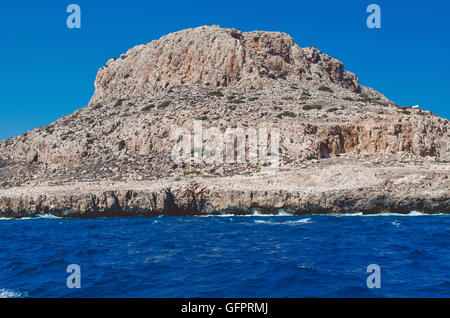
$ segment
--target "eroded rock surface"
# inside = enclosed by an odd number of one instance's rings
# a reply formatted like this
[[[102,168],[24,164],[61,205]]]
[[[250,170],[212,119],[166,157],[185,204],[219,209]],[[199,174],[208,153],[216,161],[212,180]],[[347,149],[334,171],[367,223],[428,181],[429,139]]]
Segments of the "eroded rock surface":
[[[173,84],[210,84],[221,88],[238,84],[246,87],[262,88],[270,84],[270,79],[281,79],[290,83],[301,84],[315,79],[323,84],[333,83],[357,93],[361,92],[361,88],[355,75],[344,70],[342,63],[312,47],[300,48],[288,34],[277,32],[244,32],[234,29],[224,29],[216,26],[183,30],[173,33],[147,44],[136,46],[117,59],[111,59],[99,70],[95,84],[96,90],[90,104],[101,103],[122,98],[141,97],[160,91]]]
[[[345,70],[342,63],[314,48],[300,48],[288,34],[276,32],[248,32],[211,26],[175,32],[145,45],[136,46],[117,59],[111,59],[99,70],[95,83],[95,92],[89,105],[48,125],[0,142],[0,215],[17,215],[49,212],[67,216],[154,213],[220,213],[228,210],[251,211],[252,207],[264,210],[283,208],[293,213],[355,211],[373,211],[418,209],[427,212],[448,211],[450,193],[448,175],[450,156],[449,121],[426,110],[399,106],[371,88],[360,85],[355,75]],[[179,127],[192,131],[196,120],[201,122],[204,129],[214,127],[223,133],[228,128],[279,129],[279,172],[267,172],[266,164],[260,162],[240,164],[195,162],[174,163],[171,155],[175,142],[170,136]],[[342,182],[340,190],[318,183],[307,191],[303,174],[320,181],[327,175]],[[274,191],[272,185],[284,175],[298,177],[292,180],[293,188],[281,182]],[[371,166],[370,173],[392,168],[392,173],[385,173],[381,183],[372,173],[370,179],[365,176]],[[347,175],[356,180],[363,180],[356,189],[341,175]],[[81,185],[92,190],[86,192],[69,185]],[[264,180],[254,191],[254,180]],[[243,188],[236,192],[235,187],[241,184]],[[415,178],[404,178],[411,173]]]

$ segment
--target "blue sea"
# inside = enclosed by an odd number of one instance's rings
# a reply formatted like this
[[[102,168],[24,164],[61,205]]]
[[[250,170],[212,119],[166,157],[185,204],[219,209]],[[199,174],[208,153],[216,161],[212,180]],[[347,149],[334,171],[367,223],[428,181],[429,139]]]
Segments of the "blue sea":
[[[155,217],[106,218],[88,219],[65,219],[48,216],[20,220],[0,219],[0,297],[450,297],[450,215],[424,215],[413,213],[408,215],[386,214],[372,216],[354,215],[330,216],[322,215],[300,216],[267,216]],[[69,264],[77,264],[80,268],[81,288],[68,289],[66,281],[69,274],[66,270]],[[381,288],[368,289],[366,282],[369,274],[366,267],[371,264],[379,264]]]

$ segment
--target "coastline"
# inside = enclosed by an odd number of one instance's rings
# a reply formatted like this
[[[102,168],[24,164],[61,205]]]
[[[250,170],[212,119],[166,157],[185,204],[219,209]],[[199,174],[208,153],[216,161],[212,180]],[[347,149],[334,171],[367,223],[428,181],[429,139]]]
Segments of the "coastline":
[[[401,166],[380,166],[354,162],[321,160],[321,162],[306,169],[221,177],[217,176],[190,176],[178,181],[170,178],[155,180],[111,182],[77,182],[60,185],[30,185],[0,190],[0,217],[17,218],[47,214],[69,218],[129,216],[186,215],[214,215],[227,214],[244,215],[253,214],[255,210],[260,214],[277,214],[281,211],[291,215],[324,214],[341,214],[356,213],[371,214],[388,212],[405,214],[414,211],[429,214],[450,213],[450,163],[430,163],[426,165],[405,164]]]

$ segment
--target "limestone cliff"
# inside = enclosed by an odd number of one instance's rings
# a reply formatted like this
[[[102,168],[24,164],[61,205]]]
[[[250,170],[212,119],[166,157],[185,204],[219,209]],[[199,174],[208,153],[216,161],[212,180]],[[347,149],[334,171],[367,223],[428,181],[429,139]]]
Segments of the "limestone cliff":
[[[270,85],[270,80],[282,79],[290,83],[301,84],[313,80],[326,84],[334,83],[353,92],[360,93],[361,88],[355,75],[344,70],[342,63],[312,47],[308,48],[300,48],[288,34],[276,32],[244,32],[234,29],[224,29],[216,26],[183,30],[173,33],[147,44],[136,46],[116,59],[111,59],[99,70],[95,83],[95,92],[90,104],[101,103],[122,98],[141,97],[160,91],[174,84],[209,84],[220,87],[237,85],[260,88]]]
[[[447,177],[450,160],[450,134],[448,121],[426,110],[399,106],[371,88],[362,86],[355,75],[345,70],[341,62],[313,48],[300,48],[288,34],[262,31],[246,32],[214,26],[205,26],[173,33],[144,45],[136,46],[116,59],[111,59],[99,70],[95,82],[95,93],[87,106],[48,125],[0,142],[0,214],[15,215],[48,211],[60,214],[64,211],[105,213],[122,211],[168,213],[175,211],[220,212],[228,209],[284,207],[293,212],[354,210],[375,211],[411,208],[432,212],[449,209],[450,183]],[[223,133],[229,128],[257,129],[262,128],[279,130],[279,171],[268,176],[263,162],[245,164],[189,161],[181,164],[174,162],[171,156],[174,146],[171,136],[178,127],[193,130],[194,121],[201,121],[204,129],[214,128]],[[320,186],[320,178],[326,175],[335,180],[346,174],[355,180],[364,179],[356,188],[347,180],[341,180],[347,189]],[[388,166],[391,170],[375,185],[361,174],[366,166],[381,170]],[[96,192],[70,193],[72,185],[80,186],[102,184]],[[291,185],[271,186],[284,174],[297,176]],[[242,181],[242,176],[270,178],[253,190],[253,182]],[[319,179],[314,187],[308,188],[304,185],[306,176]],[[105,204],[100,203],[108,193],[120,193],[120,199],[105,198]],[[234,190],[234,182],[245,184],[248,189]],[[364,197],[371,198],[374,205],[362,205]],[[196,196],[182,204],[175,202],[190,195]],[[217,188],[210,188],[208,179],[220,184]],[[204,187],[193,187],[193,177],[204,181],[194,181]],[[201,202],[202,209],[192,207],[192,202]],[[401,175],[415,172],[415,178],[406,178]],[[138,196],[146,199],[134,201],[129,198]],[[323,201],[323,197],[330,195],[333,199]],[[271,190],[283,193],[280,197]],[[158,206],[153,200],[162,200]],[[157,183],[158,188],[147,186]],[[137,194],[136,187],[144,192]]]

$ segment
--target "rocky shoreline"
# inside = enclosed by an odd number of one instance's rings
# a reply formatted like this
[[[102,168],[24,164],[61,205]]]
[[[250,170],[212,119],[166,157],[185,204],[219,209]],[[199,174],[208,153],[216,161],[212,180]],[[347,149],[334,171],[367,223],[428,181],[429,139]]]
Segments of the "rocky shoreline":
[[[169,180],[140,181],[112,183],[77,183],[60,186],[43,186],[23,187],[0,190],[0,217],[17,218],[48,214],[70,218],[126,216],[188,215],[243,214],[277,214],[281,212],[293,215],[318,214],[340,214],[357,213],[370,214],[387,212],[406,213],[413,211],[432,214],[441,213],[450,213],[449,164],[434,164],[432,170],[411,165],[403,167],[370,167],[347,162],[329,163],[325,160],[314,167],[293,171],[279,172],[274,174],[266,173],[250,176],[236,176],[220,178],[191,177],[179,181]]]

